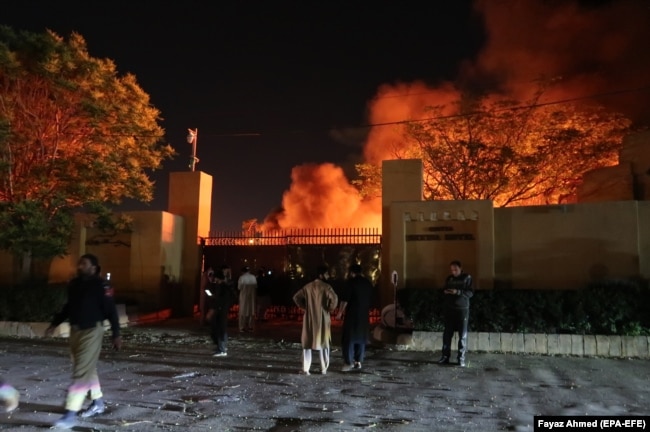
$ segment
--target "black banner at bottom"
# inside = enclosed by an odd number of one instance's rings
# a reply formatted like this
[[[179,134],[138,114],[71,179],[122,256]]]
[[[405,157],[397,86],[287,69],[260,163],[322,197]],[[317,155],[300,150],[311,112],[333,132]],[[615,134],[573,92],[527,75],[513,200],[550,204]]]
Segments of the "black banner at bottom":
[[[534,432],[561,431],[586,431],[601,430],[624,431],[637,431],[646,430],[646,427],[650,427],[650,416],[534,416]]]

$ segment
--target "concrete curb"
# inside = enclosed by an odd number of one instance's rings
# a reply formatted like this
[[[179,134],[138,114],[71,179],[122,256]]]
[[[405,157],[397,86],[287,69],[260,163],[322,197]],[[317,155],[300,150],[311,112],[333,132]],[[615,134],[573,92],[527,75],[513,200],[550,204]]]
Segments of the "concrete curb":
[[[498,333],[470,332],[468,336],[468,351],[480,352],[509,353],[547,355],[567,355],[583,357],[635,358],[650,359],[650,337],[646,336],[590,335],[558,334]],[[373,331],[373,339],[378,342],[394,345],[396,349],[418,351],[440,351],[442,343],[442,332],[434,332],[398,330],[376,326]],[[452,344],[452,350],[457,346],[457,335],[453,335]]]

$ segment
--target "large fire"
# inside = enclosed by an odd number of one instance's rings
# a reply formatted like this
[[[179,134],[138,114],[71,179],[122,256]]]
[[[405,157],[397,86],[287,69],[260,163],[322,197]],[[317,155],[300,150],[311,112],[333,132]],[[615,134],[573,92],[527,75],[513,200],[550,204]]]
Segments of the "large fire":
[[[550,2],[538,0],[521,0],[499,1],[481,0],[476,2],[476,9],[484,19],[488,42],[475,60],[468,60],[460,69],[458,82],[471,83],[494,82],[493,98],[505,97],[526,102],[538,88],[536,80],[542,78],[558,80],[544,95],[540,103],[614,92],[618,90],[648,86],[647,78],[650,74],[650,58],[647,54],[650,37],[650,10],[643,1],[624,0],[593,7],[582,6],[577,2]],[[350,183],[341,169],[331,164],[305,165],[293,168],[291,188],[284,194],[281,211],[268,216],[264,225],[265,229],[286,228],[381,227],[381,206],[378,200],[365,200]],[[431,87],[421,82],[383,84],[368,105],[369,123],[377,125],[370,130],[364,149],[364,158],[369,164],[380,165],[382,160],[410,157],[414,150],[403,137],[403,121],[427,118],[426,107],[441,106],[450,111],[461,94],[452,82]],[[647,110],[649,92],[628,92],[605,97],[587,98],[582,103],[597,103],[624,113],[635,121],[649,121],[650,114]]]
[[[283,210],[268,216],[264,222],[263,229],[267,230],[293,228],[372,228],[381,226],[381,203],[379,199],[363,200],[357,189],[351,184],[344,174],[343,169],[332,164],[325,164],[308,164],[294,167],[292,171],[292,183],[289,190],[285,192],[282,202]]]

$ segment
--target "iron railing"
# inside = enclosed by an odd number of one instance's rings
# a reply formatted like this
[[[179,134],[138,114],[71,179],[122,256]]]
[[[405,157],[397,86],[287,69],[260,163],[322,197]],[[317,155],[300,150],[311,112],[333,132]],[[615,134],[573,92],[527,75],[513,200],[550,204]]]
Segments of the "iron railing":
[[[381,244],[381,235],[378,228],[333,228],[309,229],[292,229],[249,233],[251,232],[220,232],[210,233],[210,236],[201,239],[204,246],[228,246],[232,245],[243,246],[262,246],[303,245],[310,244],[314,245],[327,244]]]

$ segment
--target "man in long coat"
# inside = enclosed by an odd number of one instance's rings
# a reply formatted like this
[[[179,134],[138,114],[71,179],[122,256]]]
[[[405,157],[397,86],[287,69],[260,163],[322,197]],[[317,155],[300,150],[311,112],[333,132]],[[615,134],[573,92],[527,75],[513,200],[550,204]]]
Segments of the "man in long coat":
[[[239,304],[239,332],[252,332],[254,329],[254,323],[255,305],[257,286],[257,278],[250,272],[250,268],[247,266],[242,269],[243,274],[238,278]]]
[[[319,266],[318,271],[318,277],[298,291],[293,298],[295,304],[304,310],[301,344],[303,349],[303,361],[302,374],[309,375],[312,361],[312,350],[318,351],[320,356],[321,373],[326,374],[329,364],[331,337],[331,326],[330,313],[337,307],[338,298],[332,287],[326,282],[329,278],[329,269],[325,266]]]

